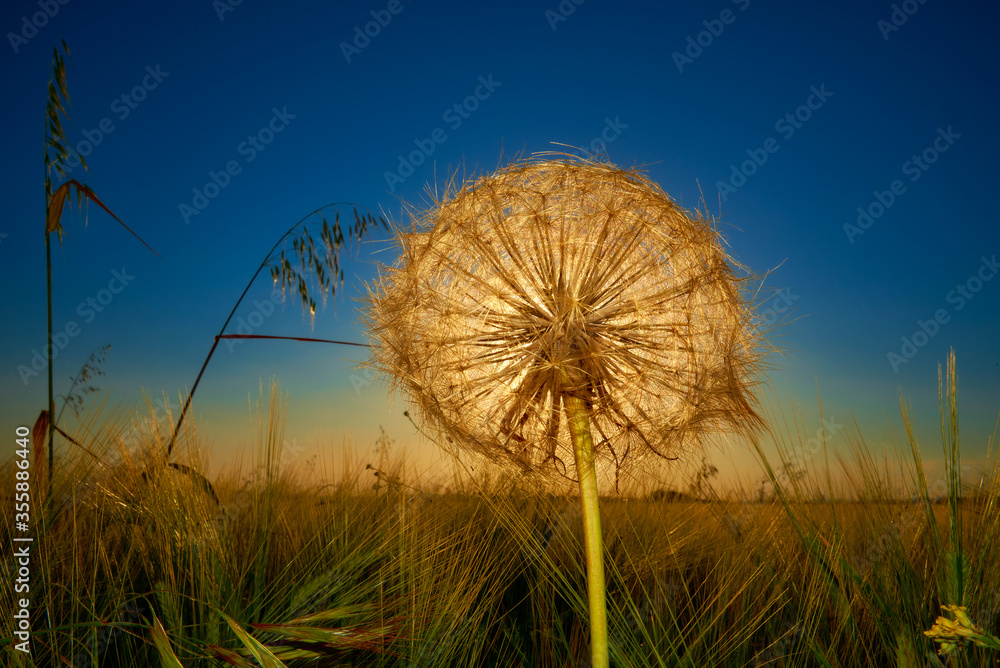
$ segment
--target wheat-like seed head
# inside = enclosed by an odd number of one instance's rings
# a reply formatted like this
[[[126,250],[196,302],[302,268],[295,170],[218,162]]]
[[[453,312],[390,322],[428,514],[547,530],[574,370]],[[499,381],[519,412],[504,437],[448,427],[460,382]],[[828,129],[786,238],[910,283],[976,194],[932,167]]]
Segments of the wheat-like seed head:
[[[762,424],[750,388],[758,368],[758,328],[716,231],[706,220],[690,218],[655,184],[637,172],[564,156],[554,159],[520,161],[447,194],[397,236],[401,258],[370,287],[365,319],[372,335],[374,367],[388,373],[418,407],[425,423],[449,441],[535,470],[552,464],[563,473],[573,451],[562,402],[569,393],[587,399],[596,456],[610,455],[617,466],[647,452],[669,458],[706,432],[723,426],[752,431]]]

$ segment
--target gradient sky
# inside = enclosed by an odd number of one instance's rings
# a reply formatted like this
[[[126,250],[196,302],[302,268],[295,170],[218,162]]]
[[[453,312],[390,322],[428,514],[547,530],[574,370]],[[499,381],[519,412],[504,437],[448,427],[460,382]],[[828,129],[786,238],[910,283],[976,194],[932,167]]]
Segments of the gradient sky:
[[[268,249],[294,222],[324,204],[348,200],[399,218],[401,201],[419,203],[428,184],[442,184],[451,173],[491,171],[512,155],[559,149],[554,143],[605,151],[618,166],[641,166],[680,204],[691,209],[705,199],[740,263],[768,276],[765,287],[787,297],[771,379],[784,407],[801,406],[804,433],[818,429],[817,382],[825,414],[848,426],[854,421],[876,446],[899,421],[899,392],[910,398],[927,460],[941,459],[936,374],[951,347],[957,352],[963,451],[969,460],[982,460],[1000,408],[1000,283],[997,185],[999,152],[997,6],[990,2],[809,3],[748,0],[677,4],[586,2],[491,3],[250,1],[111,3],[12,0],[2,6],[2,184],[7,211],[0,225],[0,275],[6,287],[0,353],[0,420],[6,433],[33,421],[45,403],[45,372],[24,381],[18,370],[45,346],[43,116],[53,48],[63,38],[70,45],[71,143],[83,142],[90,173],[74,172],[161,255],[155,258],[97,207],[63,220],[69,234],[53,253],[54,327],[79,326],[55,360],[56,392],[67,392],[70,378],[98,346],[112,344],[100,388],[112,405],[135,402],[143,388],[156,398],[190,389],[214,336]],[[414,440],[399,401],[391,411],[383,383],[359,384],[363,348],[251,340],[215,354],[195,398],[195,421],[218,462],[246,449],[250,434],[248,399],[274,376],[290,394],[286,437],[291,442],[371,445],[381,424],[400,445]],[[348,264],[343,295],[317,314],[314,329],[295,303],[277,308],[253,333],[366,341],[355,302],[378,257],[370,246]],[[228,164],[234,174],[196,216],[183,211]],[[271,294],[270,280],[255,282],[239,315],[247,319]],[[105,292],[117,272],[131,278],[118,294]],[[86,303],[113,297],[98,313]]]

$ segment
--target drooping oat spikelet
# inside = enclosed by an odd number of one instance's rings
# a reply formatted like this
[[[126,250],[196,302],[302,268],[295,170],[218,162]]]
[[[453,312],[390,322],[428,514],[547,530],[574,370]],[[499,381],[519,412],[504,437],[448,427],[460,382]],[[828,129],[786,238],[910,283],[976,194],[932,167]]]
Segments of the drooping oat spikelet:
[[[536,470],[554,467],[563,474],[574,453],[563,400],[583,397],[590,417],[595,457],[610,456],[618,467],[649,452],[668,458],[708,431],[726,426],[748,432],[761,425],[751,390],[759,364],[759,334],[733,262],[723,250],[721,238],[707,220],[688,216],[655,184],[637,172],[566,156],[520,161],[445,195],[398,236],[400,259],[370,288],[366,316],[373,338],[373,365],[392,376],[421,410],[425,423],[458,444]]]

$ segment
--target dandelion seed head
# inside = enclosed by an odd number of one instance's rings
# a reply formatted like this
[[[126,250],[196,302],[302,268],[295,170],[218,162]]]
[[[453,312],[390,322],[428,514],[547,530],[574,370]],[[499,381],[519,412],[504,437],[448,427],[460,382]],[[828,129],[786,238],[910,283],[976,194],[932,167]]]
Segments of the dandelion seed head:
[[[447,440],[534,471],[548,466],[564,473],[573,451],[562,399],[570,394],[585,398],[589,410],[596,457],[609,456],[618,466],[649,453],[669,458],[715,429],[753,430],[761,426],[752,389],[759,362],[759,334],[733,262],[723,250],[721,239],[709,221],[687,215],[655,184],[637,172],[566,156],[517,162],[447,193],[398,233],[399,259],[370,286],[365,317],[373,342],[372,366],[388,374],[418,408],[423,422]]]

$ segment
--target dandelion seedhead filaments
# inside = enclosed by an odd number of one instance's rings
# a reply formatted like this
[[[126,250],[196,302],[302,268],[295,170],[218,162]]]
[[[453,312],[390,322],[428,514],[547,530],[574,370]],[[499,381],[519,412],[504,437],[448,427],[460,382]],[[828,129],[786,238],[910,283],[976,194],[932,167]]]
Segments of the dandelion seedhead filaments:
[[[392,376],[419,408],[427,424],[460,445],[515,462],[528,471],[551,467],[563,473],[573,450],[565,404],[568,397],[582,399],[589,414],[595,457],[613,460],[616,468],[647,452],[669,458],[707,430],[728,426],[741,431],[761,425],[750,389],[758,364],[758,341],[751,310],[717,232],[703,218],[691,219],[654,183],[636,172],[565,156],[519,162],[466,184],[445,197],[398,235],[401,257],[371,290],[367,319],[373,335],[374,364]]]
[[[372,331],[374,364],[395,377],[420,409],[424,419],[446,439],[534,471],[550,468],[565,474],[567,454],[574,456],[584,527],[593,668],[607,668],[609,662],[603,557],[595,460],[609,453],[618,470],[627,460],[650,453],[667,457],[709,429],[726,424],[744,431],[760,424],[748,387],[757,362],[757,331],[717,232],[706,221],[688,218],[657,185],[637,173],[609,165],[565,158],[519,162],[471,182],[444,197],[398,237],[402,255],[371,290],[366,318]]]

